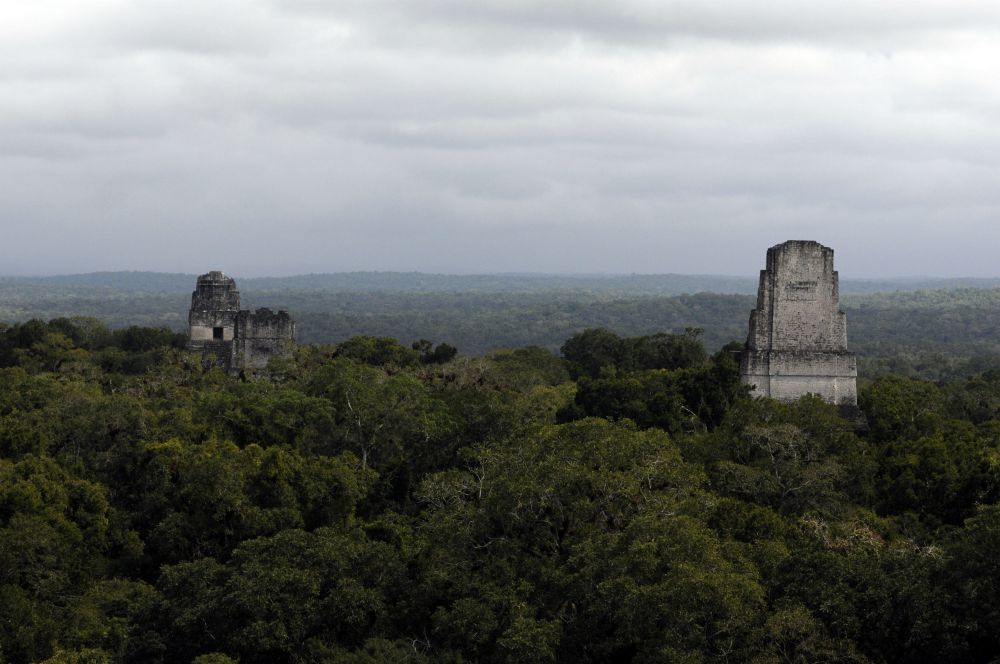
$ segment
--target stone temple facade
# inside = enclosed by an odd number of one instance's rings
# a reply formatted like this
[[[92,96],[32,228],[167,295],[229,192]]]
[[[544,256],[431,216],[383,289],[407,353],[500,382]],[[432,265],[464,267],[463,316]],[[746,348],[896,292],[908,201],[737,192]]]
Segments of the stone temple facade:
[[[789,241],[770,248],[767,253],[766,269],[761,272],[756,309],[751,312],[748,338],[741,359],[741,381],[754,387],[754,394],[790,402],[808,393],[816,394],[831,403],[843,406],[857,406],[857,364],[855,355],[847,350],[846,316],[839,308],[839,275],[833,268],[833,250],[812,241]]]
[[[234,374],[249,370],[264,369],[271,357],[288,355],[294,346],[295,324],[286,311],[273,312],[263,307],[253,312],[240,309],[240,294],[233,279],[218,271],[212,271],[198,277],[189,314],[190,337],[189,346],[191,350],[201,351],[206,364],[219,366]]]

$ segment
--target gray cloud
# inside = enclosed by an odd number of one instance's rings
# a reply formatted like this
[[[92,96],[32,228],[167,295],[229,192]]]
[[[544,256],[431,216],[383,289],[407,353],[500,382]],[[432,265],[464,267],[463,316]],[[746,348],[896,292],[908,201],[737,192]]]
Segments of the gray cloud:
[[[987,2],[816,2],[725,0],[713,3],[640,0],[483,0],[475,3],[440,0],[223,0],[215,1],[37,0],[0,10],[0,273],[121,269],[200,270],[214,267],[249,274],[366,269],[754,273],[766,247],[789,238],[813,238],[835,246],[841,272],[862,276],[916,273],[994,275],[1000,205],[1000,88],[993,73],[1000,58],[1000,7]]]
[[[518,51],[538,44],[535,39],[576,37],[623,46],[662,44],[678,38],[704,38],[753,42],[780,40],[799,42],[818,39],[851,40],[870,38],[874,44],[907,38],[912,33],[938,33],[951,30],[980,30],[998,20],[1000,10],[993,4],[985,1],[956,3],[945,0],[923,0],[919,2],[884,0],[874,3],[863,0],[825,1],[807,3],[785,0],[763,3],[752,0],[726,0],[722,2],[701,2],[697,0],[555,0],[480,0],[474,3],[447,0],[273,0],[276,8],[301,12],[311,16],[338,17],[379,36],[416,43],[428,38],[425,45],[441,50],[453,45],[486,47],[500,44]]]

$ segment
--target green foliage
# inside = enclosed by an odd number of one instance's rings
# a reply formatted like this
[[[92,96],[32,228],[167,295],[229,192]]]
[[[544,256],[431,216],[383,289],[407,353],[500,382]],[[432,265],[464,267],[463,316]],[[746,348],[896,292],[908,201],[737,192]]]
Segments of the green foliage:
[[[314,373],[306,385],[309,394],[332,402],[336,415],[334,435],[341,448],[357,454],[364,470],[370,465],[380,473],[380,494],[405,502],[416,475],[437,462],[442,440],[451,429],[452,421],[444,405],[431,397],[417,377],[403,373],[388,373],[385,369],[366,366],[349,359],[338,358]]]
[[[645,659],[668,654],[689,657],[696,651],[716,656],[709,634],[744,638],[762,597],[753,574],[746,575],[742,560],[732,560],[715,535],[699,518],[703,475],[685,463],[663,432],[640,432],[598,420],[585,420],[557,427],[547,427],[518,447],[494,446],[477,450],[468,460],[469,471],[431,475],[418,494],[428,507],[425,531],[430,537],[433,584],[423,594],[450,597],[448,608],[434,614],[440,635],[466,645],[481,641],[480,655],[496,661],[603,661],[626,652]],[[595,633],[607,641],[593,650]],[[702,564],[710,566],[717,574],[701,574]]]
[[[420,353],[420,359],[423,364],[443,364],[449,362],[457,355],[458,349],[446,343],[438,344],[435,348],[430,341],[423,339],[413,343],[412,348]]]
[[[230,562],[224,566],[209,557],[164,568],[159,584],[169,607],[164,620],[172,642],[182,653],[195,651],[216,634],[226,653],[235,654],[241,662],[273,662],[304,657],[319,642],[362,648],[366,637],[392,621],[387,602],[405,578],[397,553],[388,545],[370,541],[357,531],[342,533],[322,527],[312,532],[290,529],[273,536],[246,541],[234,551]]]
[[[334,444],[330,431],[335,427],[336,409],[329,400],[305,395],[299,390],[280,387],[266,382],[225,385],[221,390],[202,392],[196,396],[191,418],[193,427],[211,435],[234,441],[240,445],[282,446],[291,447],[304,451],[332,451]]]
[[[203,444],[187,445],[177,440],[148,445],[120,489],[131,499],[126,503],[135,516],[133,524],[150,547],[154,563],[173,562],[201,556],[227,557],[238,543],[249,538],[272,534],[291,528],[350,527],[357,504],[371,484],[372,475],[358,468],[356,459],[349,454],[334,457],[307,455],[279,448],[263,449],[255,444],[242,449],[231,443],[213,439]]]
[[[570,376],[564,361],[546,349],[538,346],[529,347],[512,350],[497,351],[490,356],[504,373],[510,375],[513,380],[520,376],[526,384],[539,384],[558,385],[570,381]]]
[[[354,336],[338,345],[337,352],[338,356],[349,358],[374,366],[410,367],[415,365],[420,361],[421,355],[416,348],[407,348],[391,337]]]
[[[585,415],[600,416],[615,420],[628,419],[643,427],[657,427],[670,432],[678,432],[691,422],[691,416],[687,412],[675,378],[668,371],[651,371],[636,375],[598,379],[582,377],[578,380],[575,404]]]
[[[585,416],[598,416],[616,420],[629,419],[643,427],[657,427],[672,433],[716,427],[733,404],[746,397],[746,390],[739,383],[738,367],[731,353],[726,348],[709,359],[697,339],[700,332],[695,331],[684,336],[662,335],[617,340],[619,363],[601,364],[607,357],[601,348],[609,347],[610,333],[603,330],[591,330],[573,338],[563,347],[569,364],[579,373],[575,402],[561,411],[560,418],[565,422]],[[596,370],[598,378],[585,371],[585,367]]]
[[[689,328],[684,335],[676,335],[659,333],[649,336],[622,338],[607,329],[597,328],[586,330],[571,337],[564,344],[561,351],[569,366],[571,375],[575,378],[585,376],[593,378],[620,373],[644,370],[694,368],[706,363],[707,355],[699,340],[702,329]]]
[[[192,664],[237,664],[237,661],[221,653],[215,652],[197,656],[192,660]]]
[[[870,416],[872,438],[880,448],[879,509],[888,513],[912,512],[933,525],[940,523],[959,524],[981,502],[995,502],[1000,495],[995,461],[1000,442],[995,433],[997,424],[993,419],[991,387],[996,384],[995,374],[989,374],[943,389],[931,383],[892,377],[881,379],[862,392],[860,403]]]
[[[72,615],[67,622],[62,639],[64,645],[78,646],[83,653],[89,647],[98,646],[101,653],[106,653],[110,661],[154,661],[163,657],[169,647],[155,625],[163,598],[154,588],[145,582],[120,579],[95,581],[74,606]]]
[[[801,514],[806,512],[839,513],[848,502],[863,502],[869,496],[874,469],[866,443],[855,436],[849,423],[841,420],[835,409],[815,397],[803,397],[799,402],[789,405],[766,401],[745,402],[741,408],[734,409],[720,427],[707,441],[707,449],[698,451],[708,459],[714,485],[724,494],[737,496],[780,512]]]
[[[135,326],[130,326],[124,329],[117,330],[113,333],[114,345],[127,352],[134,353],[143,352],[165,347],[183,348],[187,341],[186,335],[173,332],[166,328],[150,328]]]
[[[101,571],[103,557],[109,546],[109,506],[105,488],[98,484],[77,478],[50,458],[28,456],[16,463],[0,459],[0,571],[0,651],[10,661],[35,661],[50,656],[68,612],[67,599],[82,592],[91,577]],[[93,661],[94,653],[60,655],[66,661]]]
[[[44,660],[41,664],[112,664],[112,659],[108,652],[98,649],[91,649],[89,648],[77,651],[70,651],[60,650],[53,656]]]
[[[947,545],[949,563],[942,574],[944,585],[950,592],[946,596],[950,602],[948,618],[955,624],[964,626],[969,632],[958,647],[968,651],[961,653],[971,661],[990,661],[1000,650],[1000,608],[996,602],[1000,592],[1000,559],[996,556],[1000,546],[1000,506],[993,504],[979,507],[975,514],[967,520],[962,529],[954,533]]]
[[[997,550],[1000,544],[1000,372],[942,383],[885,375],[861,389],[863,415],[842,412],[812,396],[791,404],[751,398],[739,383],[732,345],[708,357],[697,332],[624,337],[600,328],[567,336],[563,359],[541,346],[496,351],[486,356],[457,355],[449,345],[359,336],[335,347],[302,346],[263,380],[247,382],[202,367],[168,332],[138,328],[113,331],[94,319],[70,318],[0,326],[0,663],[177,663],[461,662],[992,662],[1000,658]]]
[[[169,348],[184,348],[186,336],[164,328],[148,328],[133,326],[112,332],[101,322],[91,317],[55,318],[48,323],[33,319],[7,327],[0,328],[0,367],[21,366],[33,373],[48,371],[78,371],[81,364],[98,364],[107,371],[135,374],[144,373],[161,358],[163,350]],[[83,351],[97,351],[93,356]]]
[[[944,404],[944,396],[936,386],[927,382],[897,377],[888,377],[877,381],[860,395],[859,405],[863,411],[870,414],[873,440],[882,442],[903,438],[911,438],[932,433],[943,416]]]

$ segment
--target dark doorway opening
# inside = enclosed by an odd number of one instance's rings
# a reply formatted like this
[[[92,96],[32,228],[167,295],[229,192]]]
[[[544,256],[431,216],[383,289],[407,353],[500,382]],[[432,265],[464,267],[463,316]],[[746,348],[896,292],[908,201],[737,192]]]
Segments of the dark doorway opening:
[[[220,327],[213,327],[213,340],[223,340],[223,332],[224,328]]]

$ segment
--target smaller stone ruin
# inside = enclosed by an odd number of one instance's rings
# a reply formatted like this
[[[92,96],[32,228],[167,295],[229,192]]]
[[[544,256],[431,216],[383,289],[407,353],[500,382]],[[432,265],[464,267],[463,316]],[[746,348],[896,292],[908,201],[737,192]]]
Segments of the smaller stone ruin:
[[[212,271],[198,277],[189,314],[190,337],[189,349],[201,352],[206,365],[220,367],[233,374],[265,368],[272,357],[288,356],[294,347],[295,323],[287,312],[260,308],[253,312],[240,309],[240,295],[234,280],[220,271]]]
[[[748,337],[741,359],[741,381],[753,387],[756,395],[791,402],[808,393],[817,394],[828,402],[842,406],[854,407],[857,403],[857,364],[855,355],[847,350],[846,316],[839,308],[839,277],[833,266],[833,250],[812,241],[789,241],[767,249],[766,270],[761,271],[756,309],[751,312]]]

